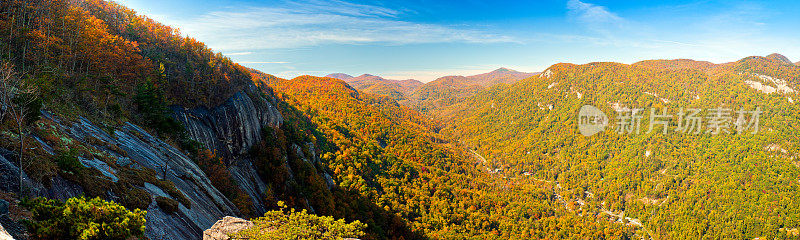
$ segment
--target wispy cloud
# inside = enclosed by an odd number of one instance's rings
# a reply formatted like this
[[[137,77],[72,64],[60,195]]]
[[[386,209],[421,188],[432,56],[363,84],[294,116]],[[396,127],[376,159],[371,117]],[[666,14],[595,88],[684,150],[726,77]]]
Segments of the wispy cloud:
[[[582,22],[590,24],[609,23],[616,23],[622,21],[623,19],[615,14],[609,11],[606,7],[580,1],[581,0],[569,0],[567,3],[567,7],[571,16]]]
[[[305,2],[288,2],[289,8],[296,9],[302,9],[303,12],[312,13],[326,12],[341,15],[368,17],[397,17],[402,11],[376,6],[352,3],[336,0],[323,1],[315,0],[310,0]]]
[[[631,23],[611,11],[606,7],[576,0],[568,0],[566,6],[568,19],[579,24],[584,29],[589,31],[590,36],[582,37],[591,42],[598,43],[605,45],[624,45],[629,44],[630,34],[641,34],[637,31],[632,31],[632,29],[641,26],[631,26]]]
[[[215,49],[225,51],[250,50],[280,48],[292,48],[330,44],[375,44],[400,45],[404,44],[456,42],[481,43],[514,42],[513,38],[466,27],[462,25],[454,26],[408,22],[397,18],[405,12],[376,6],[357,4],[340,1],[322,1],[312,0],[300,2],[289,2],[279,7],[252,7],[234,11],[216,11],[191,19],[178,20],[168,22],[182,27],[182,31],[203,41]]]
[[[613,56],[616,62],[628,58],[635,61],[647,58],[693,58],[715,62],[733,61],[745,56],[768,53],[776,50],[774,46],[782,46],[783,51],[791,51],[796,48],[786,43],[787,39],[782,39],[765,31],[767,26],[761,22],[765,17],[770,15],[769,11],[754,3],[728,3],[716,7],[702,3],[694,3],[688,6],[676,6],[670,7],[673,14],[681,16],[688,16],[699,8],[715,8],[706,14],[689,19],[672,19],[670,24],[651,19],[631,19],[622,17],[607,7],[578,0],[568,0],[566,4],[567,18],[588,31],[565,34],[539,34],[540,41],[561,42],[568,42],[572,44],[589,44],[599,47],[637,51],[628,57]]]

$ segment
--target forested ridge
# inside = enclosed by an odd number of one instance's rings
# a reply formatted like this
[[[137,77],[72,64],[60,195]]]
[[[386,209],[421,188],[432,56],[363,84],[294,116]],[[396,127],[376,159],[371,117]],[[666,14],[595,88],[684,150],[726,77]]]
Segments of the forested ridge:
[[[7,0],[0,3],[0,77],[4,80],[0,97],[0,158],[20,161],[19,170],[43,187],[71,185],[88,198],[71,198],[65,203],[49,200],[13,203],[32,193],[22,187],[0,192],[0,197],[12,200],[15,217],[35,220],[28,230],[32,238],[70,238],[75,232],[55,231],[46,226],[78,225],[42,210],[79,206],[86,209],[107,209],[136,221],[119,224],[121,237],[142,237],[142,218],[157,213],[172,218],[198,206],[175,182],[209,181],[203,195],[221,195],[211,208],[230,203],[227,213],[253,219],[267,226],[281,219],[280,234],[290,234],[316,220],[318,232],[331,228],[366,239],[599,239],[798,238],[800,221],[798,143],[800,68],[779,54],[748,57],[735,62],[719,64],[692,60],[649,60],[628,65],[619,63],[555,64],[537,76],[503,69],[477,77],[446,77],[423,86],[417,82],[373,82],[357,87],[335,78],[307,76],[285,79],[241,66],[190,37],[113,2],[101,0]],[[761,109],[759,133],[701,134],[646,132],[650,120],[644,117],[640,134],[620,134],[613,123],[597,135],[587,137],[578,133],[578,112],[582,105],[595,105],[614,121],[616,110],[628,108],[658,109],[729,108],[733,111]],[[259,126],[258,140],[235,158],[228,158],[191,138],[185,126],[175,119],[174,108],[201,109],[188,115],[223,106],[237,97],[259,99],[252,104],[273,104],[281,116],[279,124]],[[113,157],[130,154],[108,140],[107,134],[126,140],[142,139],[188,157],[187,168],[196,169],[203,178],[184,175],[168,178],[168,169],[149,169]],[[245,158],[263,187],[264,199],[255,199],[243,182],[235,180]],[[69,135],[88,127],[104,139]],[[101,236],[89,226],[85,233]],[[150,214],[136,209],[159,209]],[[261,212],[255,202],[265,203]],[[87,210],[76,214],[93,215]]]
[[[498,86],[440,112],[448,118],[449,124],[440,133],[453,135],[486,156],[492,168],[502,169],[502,174],[510,178],[535,179],[557,182],[569,204],[596,212],[622,213],[650,231],[653,238],[663,239],[734,238],[797,238],[798,219],[797,202],[800,173],[796,159],[798,148],[797,130],[798,114],[796,89],[800,83],[800,69],[777,54],[766,57],[748,57],[735,62],[719,64],[689,60],[650,60],[627,65],[618,63],[560,64],[553,65],[540,75],[509,86]],[[732,120],[728,133],[713,135],[706,126],[697,134],[676,131],[679,109],[705,109],[702,114],[708,114],[710,109],[731,108],[733,121],[737,119],[736,111],[761,109],[760,132],[737,132]],[[578,110],[584,105],[594,105],[607,114],[611,124],[601,133],[587,138],[578,132]],[[628,134],[617,131],[619,111],[626,108],[639,108],[643,110],[640,134]],[[661,125],[656,125],[655,131],[648,133],[650,108],[659,113],[666,107],[673,115],[666,135],[662,133]],[[701,115],[705,124],[710,124],[708,115]]]
[[[520,184],[493,177],[483,170],[482,163],[454,140],[436,133],[438,125],[414,110],[399,104],[386,97],[359,92],[338,79],[302,76],[294,79],[280,81],[273,85],[277,95],[304,116],[296,119],[307,119],[305,131],[327,151],[321,158],[335,174],[340,187],[344,190],[365,197],[390,213],[400,218],[397,224],[406,225],[421,237],[439,239],[492,238],[514,239],[523,238],[567,238],[580,237],[603,238],[633,235],[633,228],[588,216],[579,216],[568,211],[559,203],[550,201],[553,185],[544,183]],[[357,219],[371,227],[385,228],[385,224],[366,218]],[[401,235],[390,235],[382,237],[395,238]],[[362,216],[365,214],[356,212],[354,216]],[[349,213],[353,208],[344,208]]]
[[[131,95],[138,86],[148,84],[157,85],[163,90],[170,104],[216,106],[250,82],[250,72],[245,68],[214,52],[202,43],[192,38],[183,36],[178,29],[164,25],[115,3],[100,0],[62,1],[15,1],[3,1],[0,33],[3,37],[2,53],[5,59],[14,64],[19,72],[34,79],[48,80],[39,87],[44,96],[57,96],[61,99],[67,97],[77,106],[104,110],[99,115],[111,115],[129,108]]]
[[[261,142],[253,146],[245,157],[252,159],[256,171],[267,186],[265,201],[272,210],[280,207],[279,200],[296,209],[306,209],[316,214],[366,223],[364,239],[566,238],[584,236],[603,238],[634,235],[632,228],[588,216],[580,216],[564,210],[561,204],[550,202],[552,185],[544,184],[524,186],[492,177],[482,170],[480,162],[454,140],[435,132],[440,128],[428,118],[386,97],[359,92],[340,80],[304,76],[289,81],[242,67],[190,37],[182,36],[178,29],[163,25],[112,2],[98,0],[58,1],[3,1],[0,5],[0,23],[4,79],[26,88],[3,88],[14,92],[14,98],[32,101],[3,101],[4,106],[23,111],[23,116],[3,109],[3,155],[13,160],[32,162],[20,166],[33,180],[46,186],[63,180],[80,188],[81,194],[115,201],[121,214],[138,209],[157,209],[167,216],[205,206],[193,206],[188,196],[167,178],[167,165],[157,169],[141,168],[114,158],[130,154],[104,139],[80,138],[61,132],[66,120],[85,125],[95,124],[116,135],[131,122],[142,126],[186,154],[242,217],[260,216],[249,201],[256,201],[232,178],[234,163],[224,161],[220,155],[189,139],[183,126],[171,117],[169,106],[209,108],[220,105],[249,86],[256,85],[267,101],[275,101],[285,121],[278,127],[263,127]],[[72,237],[75,232],[55,232],[34,223],[28,230],[44,236]],[[64,224],[57,215],[36,215],[36,221]],[[43,201],[31,209],[60,207],[58,202]],[[163,189],[165,196],[156,196],[148,191],[148,185]],[[140,226],[133,225],[127,233],[141,236]],[[29,189],[14,187],[19,196],[32,194]],[[87,163],[106,165],[102,172]],[[137,131],[137,138],[152,138]],[[40,109],[48,115],[40,119]],[[320,156],[318,162],[308,156]],[[24,211],[14,215],[24,218]],[[325,178],[329,172],[333,181]]]

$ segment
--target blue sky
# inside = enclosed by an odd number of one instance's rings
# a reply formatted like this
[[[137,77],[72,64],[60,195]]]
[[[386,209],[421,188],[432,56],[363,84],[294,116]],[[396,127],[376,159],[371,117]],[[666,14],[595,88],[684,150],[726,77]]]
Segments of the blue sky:
[[[777,52],[800,62],[800,1],[612,1],[590,0],[528,1],[494,1],[472,0],[450,1],[412,0],[405,1],[355,0],[328,1],[312,0],[276,1],[244,0],[227,1],[215,0],[115,0],[125,5],[166,24],[180,28],[184,34],[194,37],[243,65],[285,78],[307,74],[321,76],[336,72],[358,75],[369,73],[395,79],[415,78],[426,82],[445,75],[471,75],[505,67],[528,72],[541,71],[553,64],[561,62],[580,63],[603,61],[630,63],[647,59],[691,58],[719,63],[738,60],[743,57]]]

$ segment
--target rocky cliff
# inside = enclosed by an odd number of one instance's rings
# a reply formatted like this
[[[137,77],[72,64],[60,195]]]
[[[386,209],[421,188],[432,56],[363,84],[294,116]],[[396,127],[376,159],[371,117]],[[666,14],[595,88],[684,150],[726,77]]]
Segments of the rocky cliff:
[[[261,130],[265,127],[277,128],[283,122],[283,118],[275,106],[276,102],[269,89],[260,89],[253,86],[236,94],[222,105],[209,109],[204,107],[189,109],[177,106],[172,108],[174,118],[184,125],[190,138],[201,143],[207,148],[212,150],[223,157],[229,166],[228,170],[233,178],[242,190],[248,194],[253,201],[253,209],[258,213],[266,212],[266,203],[262,202],[266,199],[267,185],[258,174],[251,159],[246,154],[250,148],[262,140]]]
[[[154,199],[158,196],[173,198],[168,191],[150,183],[143,183],[142,189],[150,194],[150,202],[147,206],[147,226],[146,236],[152,239],[198,239],[203,229],[213,224],[218,218],[228,215],[235,215],[239,212],[234,205],[212,186],[207,177],[187,155],[135,125],[128,123],[108,133],[84,118],[80,118],[76,121],[69,121],[45,112],[42,120],[60,136],[60,140],[73,143],[78,146],[95,150],[105,157],[79,158],[83,165],[97,170],[111,182],[119,181],[118,168],[128,167],[158,171],[165,169],[165,174],[155,176],[169,181],[188,199],[190,207],[180,203],[178,212],[167,213],[159,208]],[[64,200],[84,193],[84,189],[77,184],[56,175],[48,181],[42,182],[35,181],[23,174],[26,195]],[[18,191],[18,168],[4,157],[0,157],[0,171],[4,177],[1,191]],[[118,201],[124,196],[119,196],[110,189],[105,189],[107,199]],[[42,140],[39,147],[46,149],[53,148]],[[16,155],[5,155],[13,159]]]
[[[281,114],[274,105],[274,99],[268,95],[269,89],[265,94],[254,85],[236,94],[219,106],[209,109],[204,107],[189,109],[177,106],[173,107],[173,116],[183,124],[191,138],[203,144],[208,148],[216,151],[227,159],[234,159],[246,153],[255,144],[261,141],[261,131],[264,126],[277,127],[284,121]]]
[[[39,144],[33,147],[53,156],[59,154],[56,149],[71,148],[86,152],[78,155],[81,165],[99,171],[95,180],[112,186],[126,180],[126,172],[135,171],[153,174],[155,179],[131,185],[148,193],[146,236],[151,239],[201,239],[203,230],[209,228],[219,219],[225,216],[240,216],[239,210],[211,184],[210,180],[190,157],[179,149],[132,123],[113,128],[101,127],[82,117],[72,120],[43,111],[43,116],[30,136]],[[277,127],[283,120],[272,98],[254,86],[238,93],[221,105],[211,109],[187,109],[173,106],[174,117],[185,125],[188,133],[191,137],[224,156],[230,164],[230,171],[236,182],[254,198],[257,212],[267,211],[260,199],[264,199],[266,185],[257,174],[251,162],[243,157],[250,147],[261,140],[262,127]],[[62,200],[84,194],[87,190],[80,184],[66,179],[59,174],[55,174],[44,180],[34,180],[23,172],[24,195],[45,197]],[[0,190],[7,192],[19,192],[19,169],[14,152],[0,148]],[[170,213],[161,209],[154,199],[159,196],[179,201],[178,211]],[[124,201],[128,194],[115,193],[113,188],[101,188],[101,195],[110,200]]]

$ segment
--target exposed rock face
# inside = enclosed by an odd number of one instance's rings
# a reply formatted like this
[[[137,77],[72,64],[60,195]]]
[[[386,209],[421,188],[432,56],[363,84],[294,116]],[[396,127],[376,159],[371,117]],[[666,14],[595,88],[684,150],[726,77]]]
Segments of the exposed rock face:
[[[19,187],[19,168],[17,168],[15,164],[4,158],[3,154],[0,154],[0,190],[7,192],[14,192],[18,191]],[[23,175],[25,179],[28,176]]]
[[[58,176],[53,177],[49,183],[50,187],[46,189],[43,184],[31,180],[24,171],[22,172],[23,188],[29,195],[54,199],[64,200],[71,197],[79,196],[83,193],[83,189],[79,186],[72,183]],[[12,157],[17,158],[13,152],[0,148],[0,190],[7,192],[19,192],[20,177],[20,172],[16,161],[12,162]]]
[[[211,184],[207,177],[191,159],[178,149],[166,143],[133,124],[127,123],[115,130],[111,135],[84,118],[79,118],[77,122],[70,122],[45,112],[43,118],[52,122],[56,130],[65,136],[70,141],[77,141],[88,147],[94,148],[115,159],[117,165],[126,165],[138,168],[149,168],[158,172],[166,167],[166,179],[174,183],[175,187],[189,199],[191,207],[179,204],[179,211],[173,214],[167,214],[152,200],[147,209],[146,236],[151,239],[200,239],[202,229],[211,226],[219,217],[238,214],[238,209],[215,188]],[[28,183],[32,186],[31,195],[40,196],[63,200],[67,198],[80,195],[83,191],[77,186],[56,176],[51,182],[49,187],[45,187],[38,183]],[[80,159],[85,166],[97,169],[110,180],[116,179],[116,170],[98,159]],[[145,184],[144,190],[155,196],[171,197],[165,191],[151,184]],[[109,191],[108,198],[115,200],[115,194]],[[121,150],[109,150],[113,147]],[[0,167],[4,163],[0,159]]]
[[[85,167],[97,169],[105,179],[114,182],[119,181],[118,170],[114,166],[151,169],[158,173],[157,178],[169,180],[190,202],[190,207],[179,203],[178,211],[171,214],[161,210],[154,200],[158,196],[174,198],[155,185],[147,183],[141,188],[153,196],[147,208],[146,236],[150,239],[201,239],[204,230],[210,227],[223,216],[241,216],[239,209],[217,189],[213,185],[201,169],[183,152],[131,123],[126,123],[112,130],[100,127],[81,117],[74,121],[67,120],[44,111],[42,118],[63,141],[73,142],[100,153],[108,158],[101,159],[87,155],[78,158]],[[267,185],[261,179],[251,161],[244,157],[253,145],[261,142],[261,131],[264,126],[278,127],[284,120],[270,97],[253,86],[236,94],[222,105],[209,109],[188,109],[173,107],[175,118],[183,123],[192,138],[214,150],[230,163],[229,170],[236,183],[253,198],[256,213],[267,212],[264,202]],[[79,186],[56,175],[47,185],[32,180],[23,172],[23,186],[27,195],[63,200],[83,194],[84,190]],[[0,191],[19,192],[19,171],[14,153],[0,148]],[[38,140],[40,147],[50,154],[54,154],[53,147],[40,140],[41,136],[30,136]],[[118,196],[109,189],[105,197],[109,200],[120,200]]]
[[[230,239],[228,235],[233,234],[251,227],[254,225],[252,222],[239,218],[227,216],[222,219],[216,222],[212,227],[208,229],[203,232],[203,240],[226,240]]]
[[[180,204],[178,212],[170,214],[163,212],[153,200],[149,205],[147,217],[146,236],[151,239],[201,239],[203,229],[210,227],[216,220],[229,215],[239,215],[239,210],[213,186],[203,172],[186,154],[133,124],[127,123],[110,133],[95,125],[85,118],[80,118],[74,122],[65,120],[44,111],[43,119],[51,122],[57,132],[68,141],[76,141],[85,146],[96,149],[116,160],[116,165],[154,169],[157,173],[166,168],[166,180],[173,182],[176,188],[188,198],[191,203],[189,207]],[[211,110],[176,111],[176,115],[185,125],[193,138],[227,156],[238,156],[246,152],[254,144],[261,140],[261,130],[263,126],[276,126],[283,121],[277,109],[263,97],[255,93],[253,88],[250,93],[242,92],[238,93],[224,104]],[[45,197],[62,200],[80,195],[84,192],[80,187],[58,176],[54,177],[46,187],[41,183],[30,180],[23,172],[23,183],[28,195]],[[250,161],[236,163],[231,170],[237,182],[253,196],[259,196],[265,192],[266,186],[260,179]],[[11,192],[19,191],[19,171],[14,162],[14,153],[7,151],[0,151],[0,190]],[[109,181],[117,181],[116,170],[106,163],[98,159],[81,159],[84,166],[98,169]],[[165,190],[151,184],[145,184],[144,190],[152,195],[172,198]],[[118,197],[109,191],[107,198],[114,200]],[[53,148],[40,140],[42,149]],[[266,211],[262,206],[259,211]]]
[[[174,117],[185,126],[191,138],[203,144],[210,149],[214,150],[228,159],[247,153],[253,145],[261,141],[261,131],[264,126],[278,127],[283,121],[281,114],[271,101],[263,97],[261,92],[253,86],[247,90],[237,93],[223,104],[212,109],[203,108],[187,109],[180,107],[173,107]]]
[[[147,223],[147,236],[153,239],[169,239],[179,236],[183,239],[197,239],[204,228],[213,224],[215,220],[222,216],[236,214],[239,210],[214,187],[199,167],[187,156],[180,151],[143,131],[134,125],[128,124],[120,131],[115,132],[116,137],[122,141],[121,148],[129,153],[131,159],[147,168],[158,169],[163,166],[167,166],[168,171],[165,178],[173,183],[191,202],[191,209],[181,204],[177,213],[173,215],[166,213],[160,209],[154,201],[148,206]],[[146,185],[146,190],[155,196],[171,197],[162,190],[155,186]],[[134,133],[145,138],[140,140]]]
[[[265,127],[272,127],[277,128],[283,121],[283,117],[275,106],[274,99],[269,99],[269,92],[264,94],[254,86],[236,94],[222,105],[210,109],[204,108],[187,109],[180,107],[173,107],[173,116],[185,126],[190,137],[223,157],[229,165],[229,170],[233,179],[238,183],[241,189],[249,195],[253,201],[253,207],[256,212],[267,212],[265,200],[269,197],[264,195],[267,191],[267,185],[259,176],[251,160],[246,158],[246,154],[252,146],[258,143],[262,140],[261,130]]]
[[[796,91],[789,86],[786,80],[775,78],[769,76],[758,74],[751,74],[751,75],[760,79],[762,81],[745,80],[745,83],[751,87],[761,92],[769,94],[774,93],[793,93]],[[774,86],[770,85],[774,84]]]

